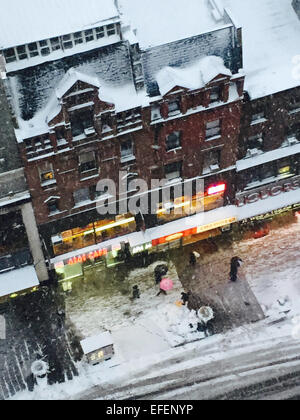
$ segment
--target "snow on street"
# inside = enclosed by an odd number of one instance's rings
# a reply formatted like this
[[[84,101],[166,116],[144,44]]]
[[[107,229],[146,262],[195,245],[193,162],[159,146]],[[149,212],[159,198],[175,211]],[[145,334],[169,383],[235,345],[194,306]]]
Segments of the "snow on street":
[[[237,387],[258,382],[280,374],[300,371],[299,352],[299,335],[294,333],[300,331],[296,316],[300,314],[300,297],[299,282],[300,262],[299,258],[300,244],[300,223],[294,223],[271,231],[268,236],[257,240],[246,240],[232,244],[232,249],[220,251],[225,259],[234,253],[242,257],[244,261],[242,276],[246,276],[260,302],[264,307],[267,318],[255,324],[243,326],[234,330],[176,348],[171,348],[167,341],[162,342],[157,336],[151,342],[150,350],[146,352],[140,348],[142,356],[138,357],[139,344],[135,351],[136,342],[126,349],[125,354],[134,354],[134,358],[112,368],[109,363],[92,367],[80,362],[78,366],[81,376],[63,385],[56,385],[44,391],[42,387],[37,387],[33,393],[19,393],[15,398],[39,399],[44,398],[60,399],[71,398],[128,398],[149,395],[168,398],[187,397],[185,386],[190,386],[192,382],[203,381],[202,387],[193,389],[189,397],[208,398],[214,394],[208,390],[216,389],[215,395],[220,395],[226,381],[226,390],[231,391]],[[212,368],[219,379],[220,388],[215,388],[216,383],[211,383],[207,380],[211,376]],[[178,293],[181,289],[179,285],[175,295],[170,297],[170,304],[174,305],[174,300],[178,299]],[[152,319],[148,322],[147,330],[153,328]],[[282,322],[273,324],[284,315],[286,318]],[[120,339],[128,332],[124,326]],[[175,281],[174,267],[169,268]],[[167,389],[175,389],[170,394]],[[274,363],[273,368],[269,366]]]

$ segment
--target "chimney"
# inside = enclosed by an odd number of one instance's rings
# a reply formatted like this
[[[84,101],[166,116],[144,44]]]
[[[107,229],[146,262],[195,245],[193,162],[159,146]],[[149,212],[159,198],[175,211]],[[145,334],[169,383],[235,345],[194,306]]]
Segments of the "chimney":
[[[292,3],[292,5],[299,19],[300,19],[300,0],[293,0]]]

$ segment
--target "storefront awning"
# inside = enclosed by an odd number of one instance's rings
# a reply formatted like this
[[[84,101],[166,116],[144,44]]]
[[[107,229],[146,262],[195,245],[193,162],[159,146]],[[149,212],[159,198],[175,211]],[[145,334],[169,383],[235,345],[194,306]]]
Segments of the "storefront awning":
[[[300,203],[300,189],[288,192],[279,195],[274,197],[270,197],[264,200],[260,200],[256,202],[251,204],[247,204],[242,207],[238,208],[238,217],[240,221],[251,218],[257,216],[265,214],[290,206]]]
[[[32,288],[39,285],[39,282],[35,270],[33,266],[28,266],[26,267],[0,274],[0,297],[8,296],[15,293]]]

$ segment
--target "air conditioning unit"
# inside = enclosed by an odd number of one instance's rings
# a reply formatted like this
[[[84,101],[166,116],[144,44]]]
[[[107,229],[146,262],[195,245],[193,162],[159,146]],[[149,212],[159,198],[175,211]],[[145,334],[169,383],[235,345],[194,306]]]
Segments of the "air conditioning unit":
[[[288,142],[289,146],[291,146],[295,145],[299,143],[296,137],[290,137],[289,139],[288,137]]]

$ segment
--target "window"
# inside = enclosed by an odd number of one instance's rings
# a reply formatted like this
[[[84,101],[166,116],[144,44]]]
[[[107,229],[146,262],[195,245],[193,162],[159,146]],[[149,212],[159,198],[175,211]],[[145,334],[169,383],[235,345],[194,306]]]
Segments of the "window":
[[[98,27],[100,28],[96,28],[95,33],[96,31],[96,38],[99,39],[103,38],[105,36],[104,27]]]
[[[16,56],[15,49],[13,48],[9,48],[11,49],[6,49],[4,52],[5,59],[7,63],[14,62],[12,61],[16,61]]]
[[[93,30],[86,30],[85,32],[84,30],[85,37],[85,41],[88,42],[93,41],[94,39],[94,37]]]
[[[71,124],[73,138],[74,137],[81,135],[86,133],[84,132],[89,129],[94,127],[93,114],[91,110],[85,110],[87,111],[77,112],[72,114],[71,117]]]
[[[48,41],[46,40],[42,40],[44,41],[39,41],[40,51],[42,56],[46,56],[50,54],[50,49],[48,45]]]
[[[180,101],[178,100],[173,100],[168,103],[169,115],[174,115],[180,113]]]
[[[53,199],[51,200],[47,203],[48,209],[50,215],[59,212],[58,201],[57,199]]]
[[[291,160],[289,159],[286,159],[279,161],[277,164],[278,175],[281,176],[285,176],[289,175],[293,172]]]
[[[24,46],[19,46],[15,49],[17,50],[19,60],[23,60],[28,58],[26,50],[26,47]]]
[[[87,201],[90,201],[90,192],[89,188],[83,188],[74,192],[73,195],[74,201],[76,206],[77,205]]]
[[[36,42],[28,44],[28,48],[30,57],[34,57],[39,55],[38,46]]]
[[[73,47],[73,44],[72,39],[70,34],[66,35],[65,34],[62,38],[63,48],[65,49],[69,49]]]
[[[174,162],[176,163],[172,163],[165,166],[165,176],[167,180],[171,180],[179,178],[181,178],[182,174],[182,162]]]
[[[48,163],[46,163],[41,167],[39,169],[40,178],[41,184],[42,186],[46,186],[48,185],[55,184],[55,177],[52,164]]]
[[[181,132],[174,132],[166,138],[166,145],[167,151],[170,151],[176,149],[181,148]]]
[[[258,122],[265,119],[265,112],[261,111],[263,112],[256,113],[252,115],[252,123]]]
[[[254,136],[249,137],[246,144],[247,148],[248,155],[254,155],[258,153],[259,152],[263,151],[263,142],[264,144],[263,138],[263,134],[261,133]]]
[[[116,29],[114,24],[110,24],[112,25],[109,25],[106,27],[107,31],[107,35],[110,36],[115,35],[116,33]]]
[[[95,152],[85,152],[81,154],[80,154],[79,158],[80,172],[83,173],[84,173],[97,169],[96,159],[95,156]]]
[[[277,175],[275,169],[274,163],[270,163],[272,164],[268,164],[261,166],[261,177],[263,180],[266,179],[275,177]]]
[[[221,100],[221,88],[218,86],[216,86],[212,88],[210,92],[210,101],[213,102],[217,102]]]
[[[50,39],[50,42],[52,51],[55,51],[61,49],[60,41],[58,37],[57,37]]]
[[[161,119],[160,106],[159,104],[154,104],[153,106],[152,104],[151,113],[151,119],[152,121],[156,120]]]
[[[122,143],[121,144],[121,162],[125,162],[129,159],[134,157],[133,143],[131,139],[130,139]]]
[[[213,138],[221,135],[221,122],[220,120],[216,120],[206,124],[206,140],[209,140]]]
[[[220,163],[221,151],[219,150],[212,150],[204,154],[203,174],[205,174],[217,171],[220,169]]]
[[[112,130],[111,125],[111,116],[109,114],[105,114],[101,116],[102,130],[103,133],[108,132]]]
[[[82,44],[83,42],[83,37],[82,32],[78,32],[74,33],[74,39],[75,45]]]
[[[292,97],[290,101],[289,108],[290,112],[300,111],[300,96],[295,96],[293,97]]]

